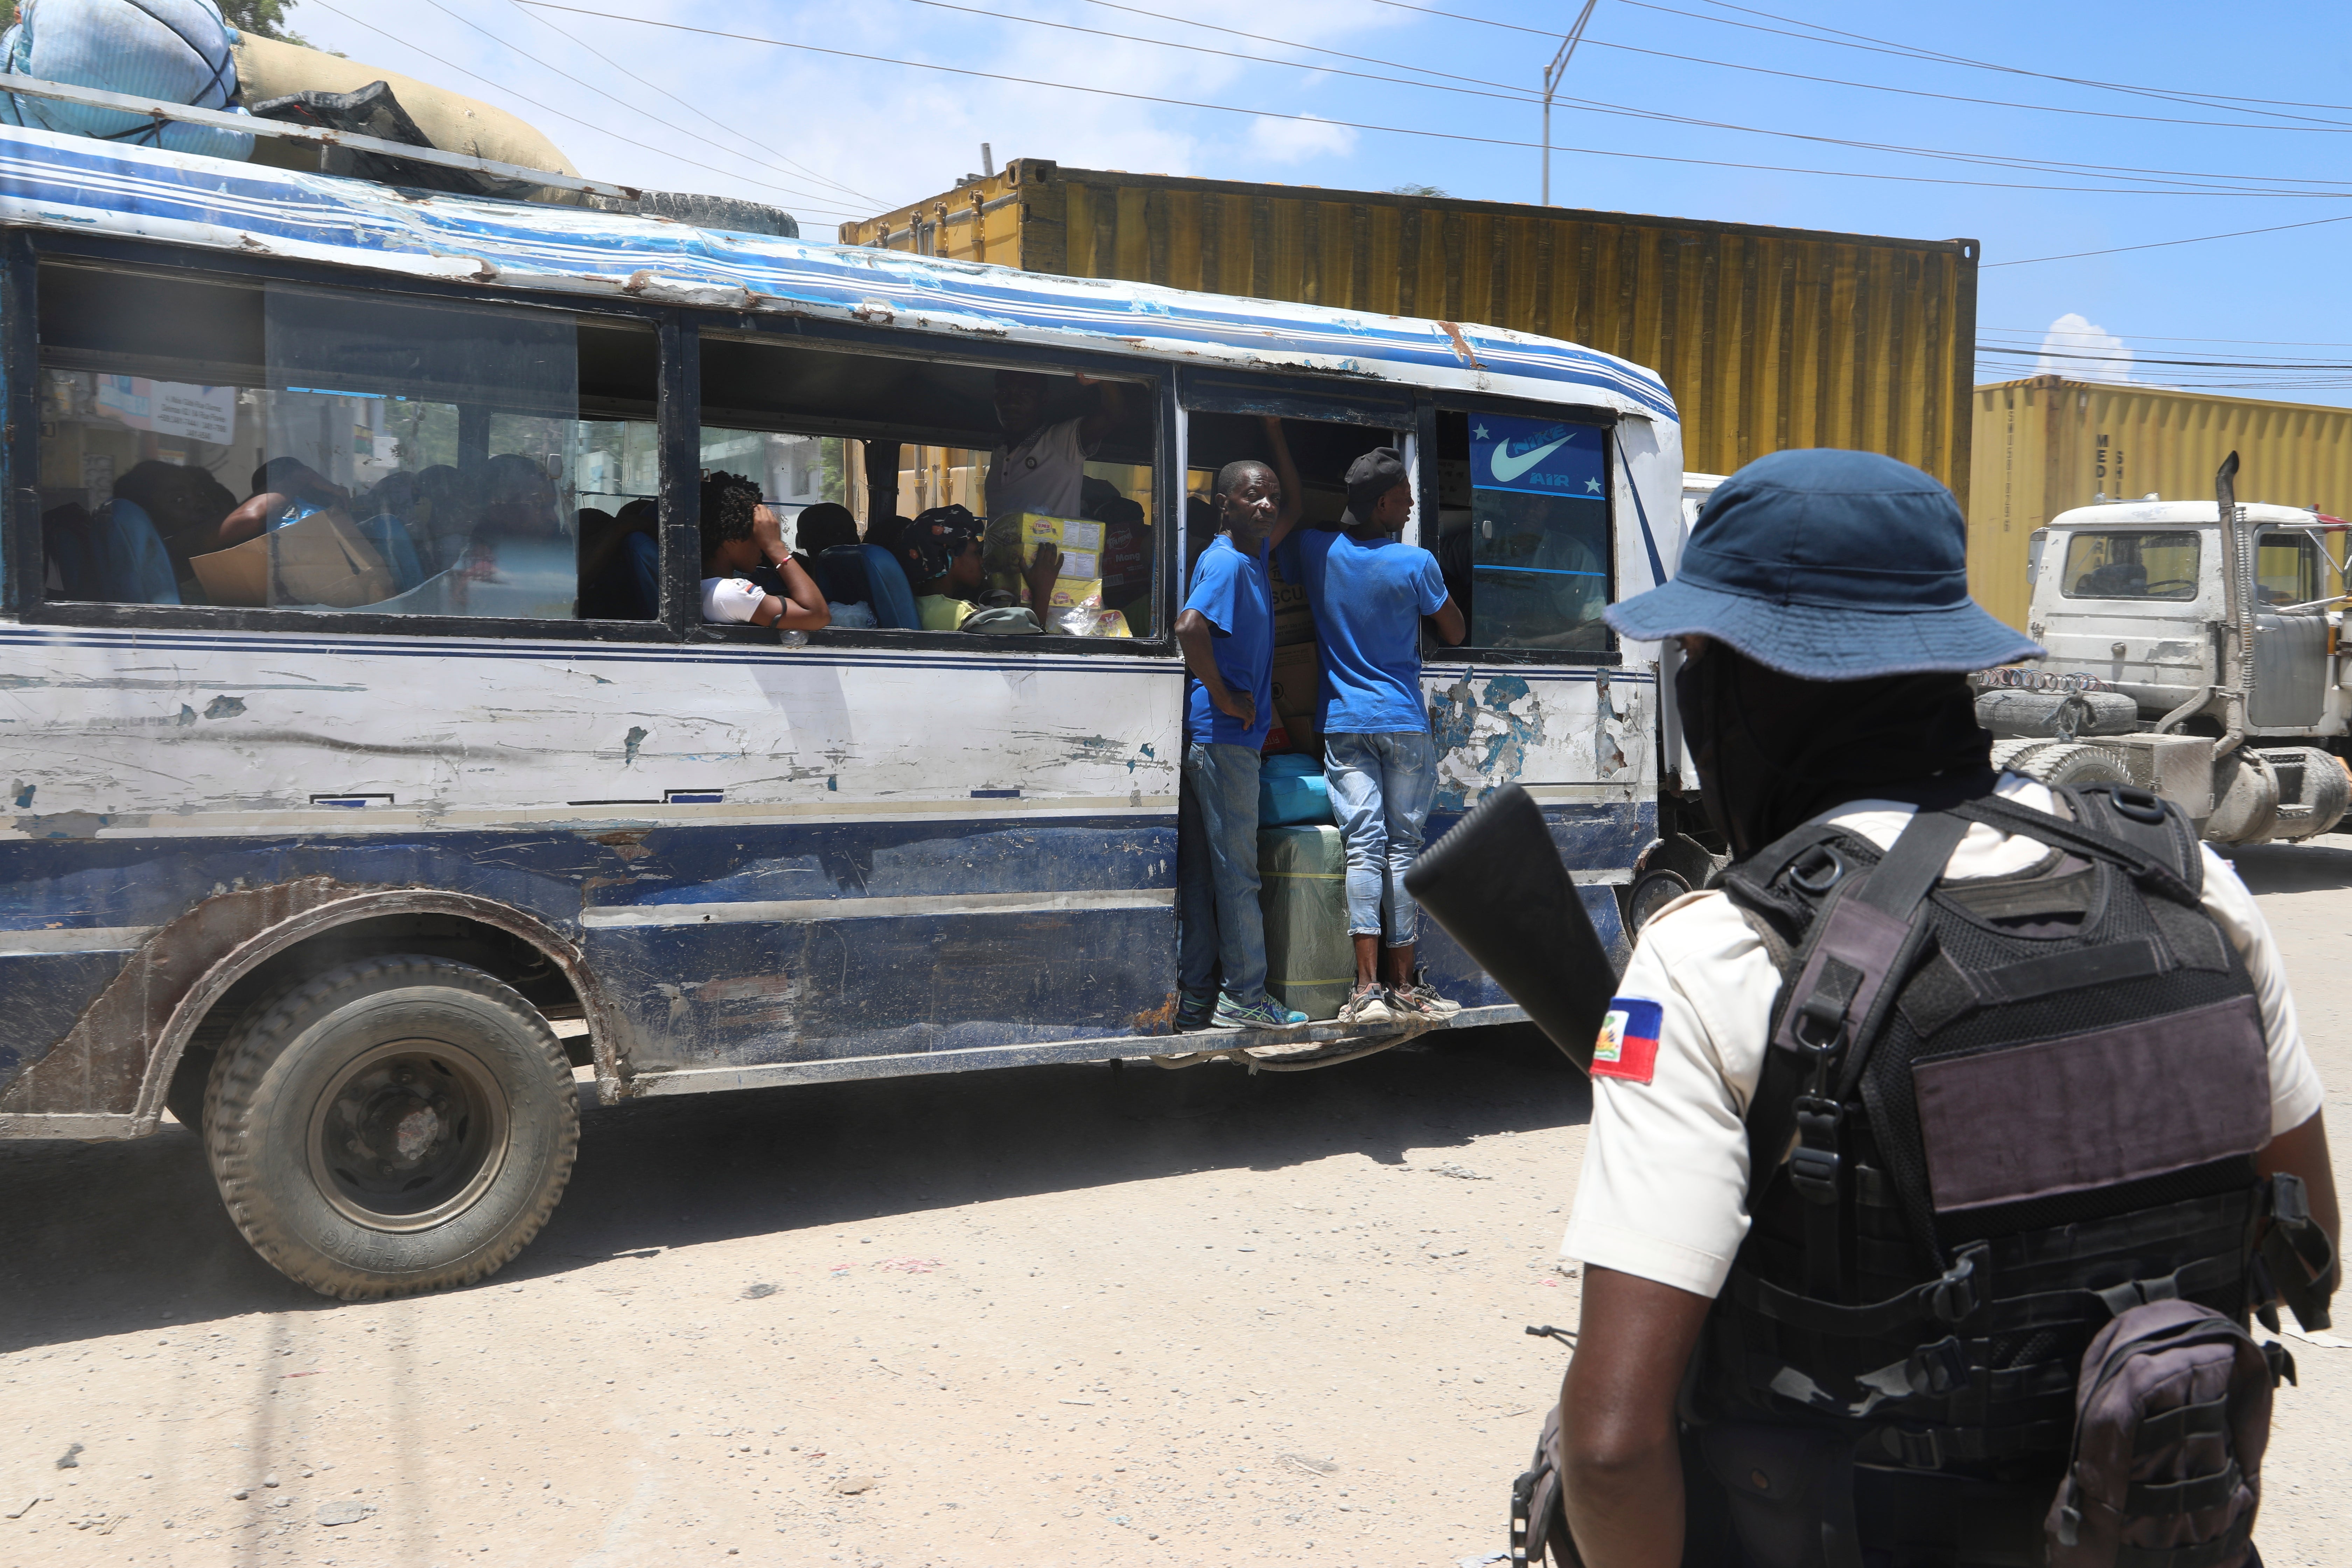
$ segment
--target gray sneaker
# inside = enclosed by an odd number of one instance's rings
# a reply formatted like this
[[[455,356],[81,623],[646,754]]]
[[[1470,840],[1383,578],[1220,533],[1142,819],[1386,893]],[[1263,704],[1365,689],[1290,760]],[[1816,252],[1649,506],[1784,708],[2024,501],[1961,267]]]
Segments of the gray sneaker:
[[[1351,992],[1338,1015],[1338,1022],[1351,1026],[1388,1024],[1401,1022],[1405,1016],[1393,1007],[1391,993],[1384,988],[1377,985]]]
[[[1287,1008],[1268,995],[1251,1005],[1243,1005],[1229,994],[1220,993],[1209,1027],[1219,1030],[1280,1028],[1299,1026],[1309,1021],[1304,1013]]]
[[[1427,980],[1425,970],[1416,967],[1411,978],[1411,984],[1403,989],[1391,991],[1392,1004],[1406,1015],[1433,1020],[1450,1019],[1461,1011],[1461,1004],[1442,997]]]

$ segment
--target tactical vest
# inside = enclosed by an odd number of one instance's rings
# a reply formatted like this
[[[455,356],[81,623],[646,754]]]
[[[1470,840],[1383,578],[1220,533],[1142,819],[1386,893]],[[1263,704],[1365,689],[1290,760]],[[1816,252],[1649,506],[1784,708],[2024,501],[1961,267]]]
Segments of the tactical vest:
[[[1851,1513],[1854,1465],[1875,1470],[1876,1495],[1914,1496],[1908,1528],[1938,1563],[2036,1562],[2041,1519],[2064,1468],[2079,1360],[2097,1331],[2126,1307],[2177,1296],[2242,1320],[2273,1296],[2254,1245],[2274,1199],[2252,1159],[2271,1135],[2267,1048],[2254,989],[2240,956],[2200,903],[2202,857],[2189,824],[2147,791],[2106,786],[2061,792],[2073,821],[1989,795],[1916,814],[1889,851],[1827,824],[1809,824],[1727,871],[1723,883],[1784,974],[1769,1048],[1748,1116],[1752,1226],[1713,1310],[1683,1402],[1734,1505],[1763,1519],[1794,1488],[1816,1495],[1818,1518],[1760,1562],[1853,1562],[1856,1530],[1875,1548],[1891,1544]],[[1949,856],[1972,822],[2029,837],[2048,852],[2023,873],[1937,884]],[[1811,1453],[1809,1476],[1742,1455]]]

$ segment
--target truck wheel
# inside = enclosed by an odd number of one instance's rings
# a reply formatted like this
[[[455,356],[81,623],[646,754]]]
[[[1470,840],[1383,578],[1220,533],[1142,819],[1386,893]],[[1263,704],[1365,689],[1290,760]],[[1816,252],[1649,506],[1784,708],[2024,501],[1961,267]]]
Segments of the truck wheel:
[[[2097,745],[2076,743],[2054,743],[2038,747],[2005,765],[2049,785],[2085,785],[2105,783],[2130,784],[2129,773],[2116,753]]]
[[[299,984],[242,1022],[222,1047],[208,1089],[203,1129],[217,1184],[231,1215],[257,1252],[292,1279],[344,1300],[374,1299],[472,1282],[497,1271],[535,1236],[561,1196],[576,1153],[579,1115],[570,1064],[545,1020],[506,984],[466,964],[429,956],[391,955],[350,963]]]

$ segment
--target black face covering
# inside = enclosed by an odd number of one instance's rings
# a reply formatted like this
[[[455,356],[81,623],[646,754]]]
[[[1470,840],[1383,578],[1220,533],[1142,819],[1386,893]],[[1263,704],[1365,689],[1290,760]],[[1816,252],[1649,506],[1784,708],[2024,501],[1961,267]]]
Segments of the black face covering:
[[[1828,808],[1855,798],[1895,798],[1927,804],[1990,792],[1995,779],[1989,763],[1991,736],[1976,722],[1972,696],[1963,675],[1934,672],[1835,683],[1801,679],[1775,672],[1719,642],[1683,666],[1675,679],[1682,727],[1696,767],[1708,816],[1741,859]]]

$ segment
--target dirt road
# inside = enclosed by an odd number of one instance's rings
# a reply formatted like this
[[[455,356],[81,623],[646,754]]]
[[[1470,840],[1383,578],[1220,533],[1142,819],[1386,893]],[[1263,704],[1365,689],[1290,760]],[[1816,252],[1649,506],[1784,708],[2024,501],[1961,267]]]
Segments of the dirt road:
[[[1293,1076],[1091,1067],[672,1100],[587,1113],[579,1172],[548,1230],[506,1273],[469,1291],[384,1304],[338,1306],[289,1285],[248,1253],[221,1212],[192,1137],[175,1127],[137,1144],[0,1148],[0,1559],[9,1563],[507,1563],[1189,1564],[1278,1561],[1443,1568],[1502,1549],[1509,1479],[1523,1466],[1566,1353],[1521,1326],[1576,1321],[1576,1284],[1553,1267],[1590,1105],[1582,1081],[1541,1043],[1507,1036]],[[2352,1455],[2328,1438],[2352,1419],[2352,1352],[2293,1340],[2304,1385],[2282,1392],[2260,1539],[2272,1564],[2345,1561]],[[2352,853],[2346,839],[2241,856],[2281,937],[2341,1130],[2352,1049],[2344,919]]]

